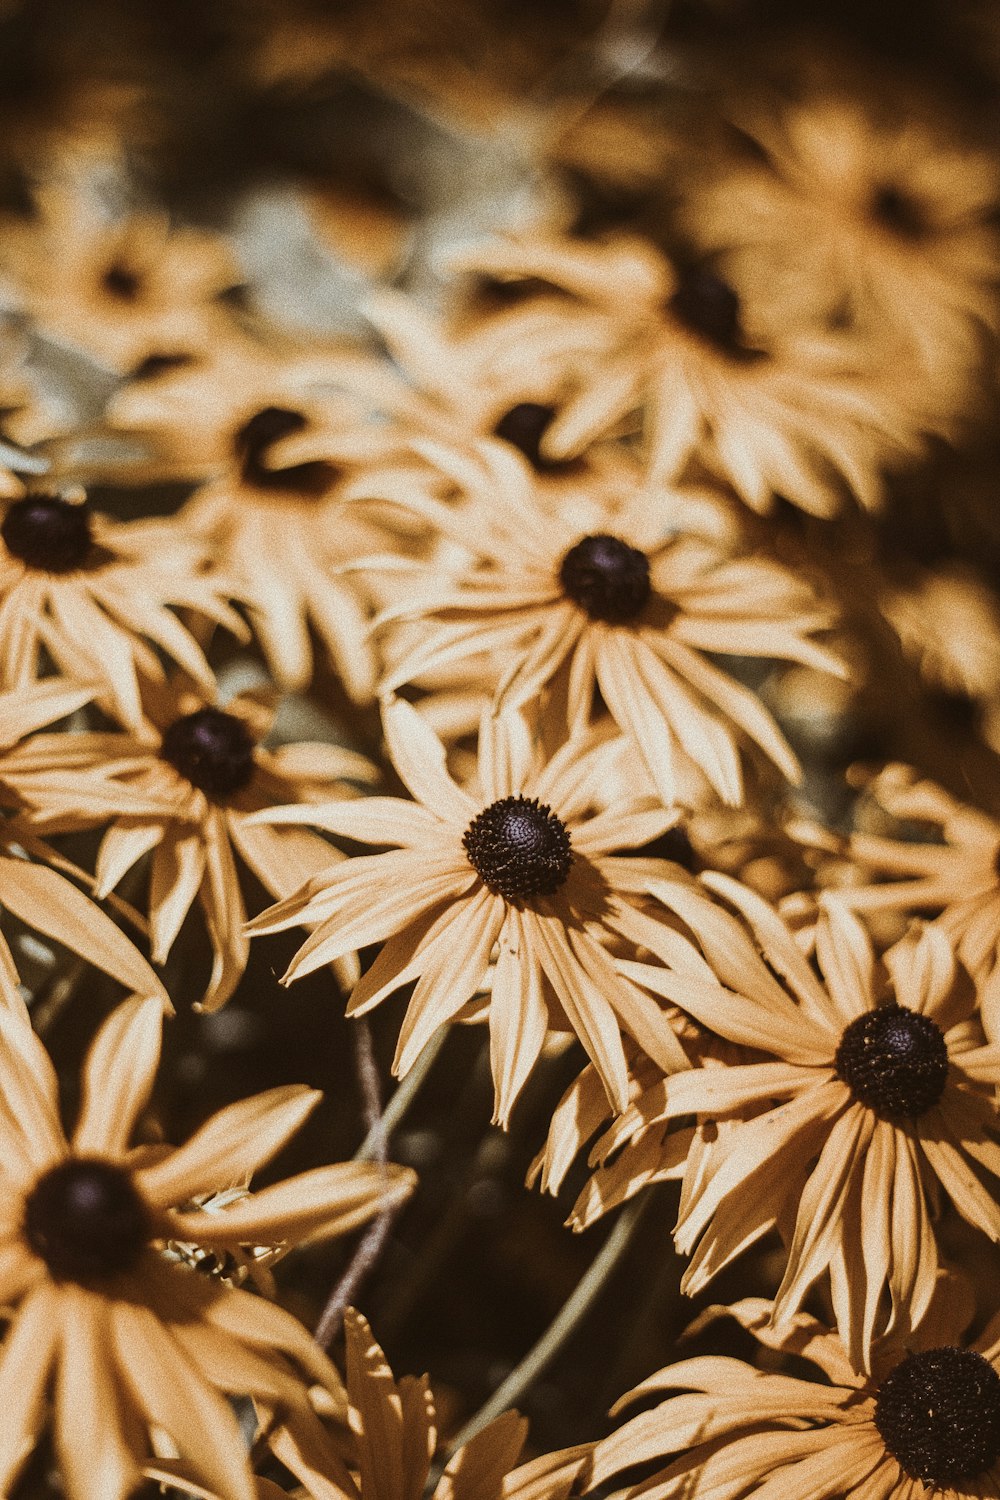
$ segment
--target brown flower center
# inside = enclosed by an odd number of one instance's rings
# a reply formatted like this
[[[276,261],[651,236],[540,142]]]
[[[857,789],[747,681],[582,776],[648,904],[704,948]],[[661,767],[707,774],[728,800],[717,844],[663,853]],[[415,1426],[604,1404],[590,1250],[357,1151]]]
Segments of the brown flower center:
[[[277,407],[266,407],[254,414],[234,435],[233,444],[243,482],[259,489],[280,493],[318,497],[328,491],[337,478],[337,469],[333,464],[322,460],[309,461],[282,468],[270,467],[267,462],[270,449],[282,439],[304,430],[308,424],[307,419],[301,412]]]
[[[951,1347],[942,1347],[910,1355],[895,1368],[878,1391],[874,1421],[883,1441],[908,1476],[932,1487],[947,1488],[971,1481],[993,1466],[1000,1457],[1000,1377],[992,1365],[978,1352]]]
[[[68,573],[81,567],[87,559],[93,544],[90,513],[86,504],[75,504],[53,495],[34,495],[15,502],[9,507],[0,527],[0,534],[9,552],[32,568],[57,574]]]
[[[250,781],[254,770],[254,743],[244,722],[235,716],[213,707],[206,707],[177,719],[164,733],[161,744],[161,756],[192,784],[211,798],[222,799],[242,790]]]
[[[463,844],[470,863],[491,891],[509,901],[554,894],[567,880],[573,859],[568,829],[548,806],[534,799],[517,796],[499,799],[476,816],[463,836]]]
[[[740,297],[727,282],[706,268],[695,268],[682,276],[677,289],[668,303],[669,312],[688,330],[724,352],[731,353],[739,349],[741,344]]]
[[[927,227],[924,212],[915,199],[892,184],[884,184],[874,192],[869,209],[877,223],[903,239],[916,241],[922,237]]]
[[[152,1234],[148,1211],[126,1170],[100,1158],[79,1157],[66,1160],[39,1177],[26,1200],[23,1232],[29,1245],[56,1278],[77,1282],[132,1270]]]
[[[592,619],[617,624],[632,622],[641,614],[651,596],[650,563],[643,552],[609,534],[596,534],[583,538],[563,556],[559,571],[559,580],[566,595]]]
[[[116,262],[106,269],[102,278],[103,288],[115,299],[122,302],[133,302],[137,300],[142,290],[142,276],[122,263]]]
[[[500,418],[493,430],[495,436],[511,444],[524,455],[535,470],[541,473],[556,471],[572,467],[568,463],[547,458],[541,451],[541,441],[557,413],[554,407],[532,402],[523,402],[514,406]]]
[[[873,1110],[881,1119],[894,1120],[917,1118],[937,1104],[943,1093],[948,1075],[948,1054],[944,1036],[935,1022],[925,1015],[895,1003],[878,1007],[851,1022],[843,1032],[835,1057],[836,1072],[859,1102]]]

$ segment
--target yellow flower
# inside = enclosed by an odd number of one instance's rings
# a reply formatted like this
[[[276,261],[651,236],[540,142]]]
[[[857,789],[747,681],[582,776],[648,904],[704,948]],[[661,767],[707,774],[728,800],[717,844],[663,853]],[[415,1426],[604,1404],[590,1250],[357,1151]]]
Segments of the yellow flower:
[[[203,230],[171,228],[165,214],[150,213],[112,221],[86,191],[68,181],[51,181],[35,191],[35,214],[28,220],[5,224],[0,264],[14,282],[24,306],[41,332],[56,340],[78,346],[107,368],[123,373],[138,367],[147,357],[181,349],[205,348],[227,336],[232,326],[218,298],[238,280],[231,249],[223,238]]]
[[[204,480],[175,518],[177,526],[209,551],[235,581],[275,678],[286,688],[303,687],[310,679],[313,663],[310,627],[320,636],[351,699],[361,702],[374,698],[375,664],[368,633],[369,595],[356,576],[344,577],[339,566],[395,542],[377,525],[337,506],[340,484],[362,459],[371,461],[383,453],[388,438],[375,423],[366,423],[365,387],[383,380],[375,363],[340,351],[267,351],[245,339],[225,345],[210,358],[183,362],[121,391],[111,406],[112,425],[146,434],[163,456],[167,470]]]
[[[524,238],[468,251],[456,264],[507,279],[541,279],[571,294],[540,320],[524,357],[546,358],[553,345],[566,348],[575,390],[541,438],[541,453],[555,459],[572,456],[640,410],[645,413],[649,471],[654,480],[676,480],[693,460],[732,486],[746,503],[763,513],[778,495],[819,516],[835,512],[847,487],[866,508],[881,501],[881,468],[920,447],[911,408],[870,375],[859,347],[841,336],[749,328],[739,289],[703,267],[681,275],[647,242],[623,238],[602,243]]]
[[[976,362],[984,327],[997,327],[1000,242],[993,219],[1000,200],[1000,176],[994,156],[957,138],[911,98],[859,98],[831,91],[739,114],[740,128],[759,144],[765,159],[728,166],[692,192],[684,222],[704,250],[722,253],[722,266],[748,288],[766,317],[788,320],[846,315],[881,348],[883,358],[915,361],[918,380],[928,379],[952,413],[967,397],[969,375]]]
[[[858,868],[860,883],[838,890],[838,899],[856,911],[866,913],[897,910],[913,913],[939,913],[938,923],[981,988],[980,998],[986,1030],[1000,1039],[1000,975],[991,983],[1000,961],[1000,824],[986,813],[964,803],[908,766],[888,765],[867,785],[867,794],[894,819],[907,825],[925,825],[930,838],[922,840],[884,837],[874,833],[856,833],[848,840],[847,853]]]
[[[694,1254],[681,1285],[692,1296],[747,1246],[777,1224],[789,1243],[785,1276],[774,1303],[776,1322],[794,1314],[813,1284],[828,1275],[838,1328],[855,1366],[868,1369],[877,1339],[905,1336],[926,1314],[938,1264],[930,1185],[934,1181],[969,1222],[1000,1242],[1000,1207],[981,1177],[1000,1174],[995,1096],[1000,1077],[1000,1050],[984,1044],[972,987],[957,968],[949,941],[936,926],[915,930],[888,952],[883,970],[859,921],[831,898],[816,925],[816,953],[822,984],[773,909],[737,883],[717,874],[703,879],[747,916],[768,966],[745,956],[734,971],[736,994],[705,999],[647,964],[624,962],[622,969],[731,1043],[764,1051],[768,1060],[692,1070],[667,1080],[661,1092],[660,1121],[690,1116],[735,1122],[707,1151],[685,1186],[675,1238],[681,1253]]]
[[[423,630],[380,683],[384,693],[435,669],[487,651],[507,668],[497,697],[514,705],[532,700],[563,668],[568,676],[570,722],[587,722],[597,690],[665,802],[676,796],[675,747],[693,759],[727,803],[742,801],[741,734],[756,742],[788,778],[799,780],[800,769],[794,754],[757,695],[724,672],[709,657],[716,653],[789,659],[843,675],[840,659],[808,637],[832,625],[834,614],[809,583],[765,555],[732,557],[713,538],[673,532],[669,498],[648,487],[613,507],[593,499],[588,520],[541,508],[527,462],[494,443],[482,443],[475,460],[442,447],[433,450],[440,471],[462,485],[469,502],[456,507],[414,487],[392,497],[461,545],[477,561],[457,575],[422,571],[404,601],[381,614],[382,623],[419,620]]]
[[[163,964],[196,897],[203,908],[214,955],[213,971],[201,1006],[216,1010],[230,997],[245,968],[249,944],[243,929],[245,911],[234,854],[244,861],[273,896],[286,896],[341,857],[326,841],[304,829],[275,829],[256,823],[252,814],[277,803],[329,794],[330,785],[344,779],[371,780],[372,765],[355,752],[320,743],[297,743],[269,750],[259,744],[270,727],[272,711],[249,694],[218,708],[184,685],[162,680],[145,684],[144,701],[147,717],[134,733],[92,732],[36,736],[13,753],[17,792],[35,829],[52,833],[107,826],[97,855],[95,892],[100,899],[113,891],[128,870],[145,855],[151,854],[149,917],[153,961]],[[337,969],[347,986],[357,977],[357,960],[347,951]]]
[[[711,1495],[760,1500],[918,1500],[944,1492],[958,1500],[987,1500],[1000,1482],[1000,1332],[996,1317],[973,1344],[965,1343],[956,1307],[941,1307],[926,1333],[901,1357],[899,1348],[871,1379],[856,1376],[838,1339],[814,1318],[799,1313],[775,1332],[769,1326],[770,1305],[750,1297],[729,1308],[709,1309],[708,1317],[727,1312],[766,1346],[814,1365],[819,1379],[762,1370],[731,1357],[695,1356],[659,1371],[620,1401],[615,1409],[662,1394],[661,1403],[632,1418],[596,1448],[593,1470],[594,1486],[609,1486],[627,1500],[702,1500]],[[623,1491],[611,1479],[628,1469],[673,1455],[668,1464]]]
[[[521,714],[484,715],[480,730],[477,787],[461,788],[446,772],[443,746],[417,711],[400,699],[384,706],[384,727],[392,763],[415,802],[382,797],[265,812],[262,820],[306,822],[349,839],[393,848],[336,865],[251,923],[251,932],[272,932],[300,924],[314,928],[284,977],[291,981],[356,948],[381,941],[385,946],[352,993],[348,1013],[363,1014],[407,982],[417,980],[400,1034],[393,1071],[404,1075],[437,1027],[457,1017],[486,985],[494,948],[498,952],[489,985],[488,1009],[497,1119],[504,1125],[550,1029],[576,1034],[595,1065],[613,1108],[620,1111],[628,1101],[628,1073],[622,1039],[625,1031],[667,1072],[688,1064],[664,1010],[623,974],[615,943],[640,944],[686,972],[698,965],[700,984],[721,991],[689,941],[647,912],[645,891],[680,871],[665,861],[612,856],[614,850],[640,847],[678,820],[641,789],[590,816],[629,750],[621,739],[572,739],[546,761]],[[713,903],[695,888],[684,894],[693,925]]]
[[[251,1177],[294,1133],[320,1097],[312,1090],[291,1085],[233,1104],[210,1118],[182,1148],[129,1148],[130,1136],[151,1092],[159,1056],[162,1009],[158,1000],[131,999],[102,1025],[84,1065],[81,1113],[69,1140],[60,1125],[56,1075],[22,1008],[0,1010],[0,1120],[4,1185],[0,1231],[0,1298],[12,1315],[0,1356],[0,1489],[6,1492],[50,1419],[65,1486],[72,1500],[125,1500],[138,1483],[157,1433],[166,1433],[197,1476],[226,1500],[252,1500],[254,1488],[243,1440],[226,1395],[254,1395],[287,1411],[306,1406],[309,1381],[340,1389],[336,1372],[305,1330],[280,1307],[165,1260],[156,1247],[175,1239],[223,1252],[247,1243],[300,1242],[351,1231],[412,1190],[413,1174],[401,1168],[348,1164],[319,1168],[245,1196],[222,1213],[187,1207],[193,1198]]]
[[[182,608],[245,637],[245,626],[228,602],[233,592],[231,581],[209,570],[206,551],[171,522],[159,519],[119,523],[92,510],[85,498],[41,493],[1,503],[0,534],[0,677],[7,686],[26,684],[36,677],[43,648],[68,675],[101,685],[100,701],[131,728],[141,721],[140,678],[158,671],[157,647],[210,692],[215,678],[197,641],[173,611]]]

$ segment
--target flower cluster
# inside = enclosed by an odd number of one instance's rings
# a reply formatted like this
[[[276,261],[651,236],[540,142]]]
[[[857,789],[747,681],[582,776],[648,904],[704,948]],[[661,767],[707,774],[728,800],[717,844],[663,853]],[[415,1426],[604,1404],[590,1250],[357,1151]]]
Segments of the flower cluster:
[[[402,166],[380,196],[353,178],[240,200],[211,229],[165,211],[179,194],[82,109],[65,138],[25,130],[24,205],[0,204],[0,914],[0,1305],[0,1491],[7,1494],[50,1440],[69,1500],[124,1500],[144,1481],[218,1499],[563,1500],[612,1485],[629,1500],[991,1496],[1000,1482],[1000,1340],[983,1267],[1000,1234],[1000,608],[994,587],[1000,532],[968,474],[988,440],[970,431],[995,395],[1000,309],[1000,177],[982,121],[954,119],[927,84],[805,54],[751,97],[736,73],[676,139],[616,93],[545,107],[530,57],[558,54],[559,26],[535,17],[508,56],[485,18],[460,33],[510,66],[467,76],[435,55],[421,4],[325,17],[306,4],[233,8],[214,0],[215,46],[262,113],[289,89],[305,111],[324,67],[393,79],[400,112],[472,140],[486,184],[430,188],[421,230]],[[717,1338],[726,1312],[769,1356],[691,1355],[650,1376],[618,1404],[647,1403],[612,1435],[525,1458],[526,1421],[489,1405],[453,1442],[448,1397],[425,1377],[395,1378],[356,1301],[416,1188],[420,1141],[390,1140],[434,1054],[461,1025],[480,1037],[499,1151],[531,1134],[529,1185],[576,1194],[568,1222],[579,1232],[670,1182],[681,1294],[697,1298],[724,1272],[766,1292],[699,1316],[688,1336]],[[284,961],[287,986],[312,975],[330,1029],[348,1017],[365,1117],[335,1098],[344,1137],[368,1129],[356,1157],[253,1185],[319,1103],[320,1091],[288,1082],[204,1109],[181,1147],[157,1090],[162,1030],[240,1038],[243,995],[297,1027],[295,1003],[268,981]],[[310,1335],[311,1294],[271,1273],[288,1252],[366,1229]],[[638,42],[614,5],[591,46],[594,77]],[[484,108],[520,165],[517,192],[482,142]],[[399,1088],[383,1120],[377,1078],[383,1039]],[[466,1209],[451,1207],[428,1264]],[[327,1352],[342,1331],[345,1374]],[[312,274],[309,316],[293,311]]]

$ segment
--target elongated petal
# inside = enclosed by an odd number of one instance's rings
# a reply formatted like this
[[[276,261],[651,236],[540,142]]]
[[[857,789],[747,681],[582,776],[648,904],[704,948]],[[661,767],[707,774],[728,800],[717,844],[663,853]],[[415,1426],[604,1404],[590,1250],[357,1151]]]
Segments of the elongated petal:
[[[389,1164],[385,1167],[371,1163],[339,1163],[312,1170],[265,1188],[216,1212],[196,1211],[171,1216],[172,1234],[180,1241],[221,1248],[243,1244],[266,1245],[333,1237],[349,1233],[378,1214],[405,1201],[416,1185],[416,1175],[409,1169]]]
[[[137,1119],[149,1098],[159,1061],[162,1027],[162,1006],[158,1000],[135,997],[117,1008],[103,1025],[89,1051],[83,1071],[81,1109],[73,1140],[73,1150],[78,1153],[116,1157],[124,1154]]]
[[[271,1158],[297,1130],[321,1098],[320,1092],[296,1085],[286,1085],[237,1102],[217,1112],[185,1144],[161,1160],[136,1172],[137,1189],[153,1207],[169,1208],[199,1196],[245,1182],[260,1166]]]

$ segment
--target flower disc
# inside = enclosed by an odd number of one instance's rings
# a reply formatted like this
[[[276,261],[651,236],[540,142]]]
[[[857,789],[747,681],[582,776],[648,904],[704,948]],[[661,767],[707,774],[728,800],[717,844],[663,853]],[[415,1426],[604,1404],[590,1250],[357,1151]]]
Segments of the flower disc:
[[[63,1161],[40,1177],[26,1199],[24,1236],[55,1278],[79,1281],[131,1270],[151,1235],[148,1212],[127,1171],[113,1163],[97,1158],[76,1157]]]
[[[73,503],[51,495],[33,495],[11,504],[0,527],[0,534],[10,553],[33,568],[57,574],[72,572],[84,564],[93,545],[90,514],[86,505]]]
[[[917,1118],[938,1103],[944,1090],[948,1072],[948,1052],[939,1026],[929,1017],[896,1003],[875,1008],[850,1023],[843,1033],[835,1058],[836,1071],[858,1101],[885,1119]]]
[[[507,900],[554,894],[568,878],[573,857],[567,828],[550,808],[536,800],[519,796],[504,798],[490,805],[473,820],[462,839],[469,861],[491,891]]]
[[[625,624],[638,618],[651,596],[650,563],[643,552],[608,534],[596,534],[582,539],[566,552],[560,566],[559,579],[565,594],[592,619],[615,624]]]
[[[908,1475],[931,1486],[944,1488],[970,1481],[988,1470],[1000,1456],[1000,1377],[992,1365],[976,1351],[945,1347],[910,1355],[897,1366],[879,1389],[874,1421],[887,1448]]]
[[[160,755],[193,785],[210,797],[223,798],[241,790],[249,783],[254,771],[254,743],[243,720],[218,709],[207,707],[176,720],[163,734]]]

